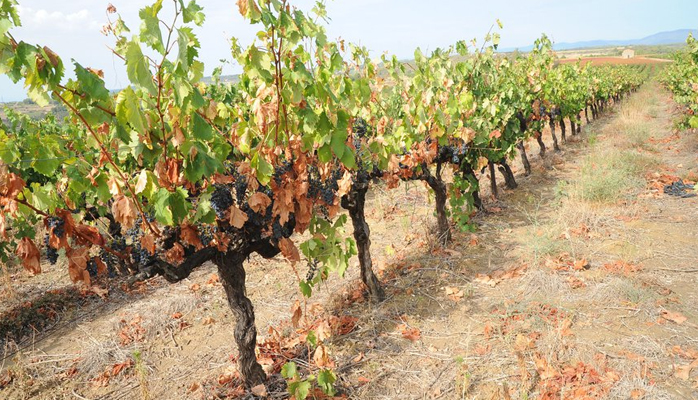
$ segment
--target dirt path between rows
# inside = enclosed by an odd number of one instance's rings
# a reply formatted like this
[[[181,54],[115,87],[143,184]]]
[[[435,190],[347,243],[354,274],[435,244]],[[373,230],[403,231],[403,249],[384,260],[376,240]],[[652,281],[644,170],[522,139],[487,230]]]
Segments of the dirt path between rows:
[[[485,203],[489,211],[476,215],[477,232],[457,234],[448,249],[438,248],[431,234],[433,201],[421,185],[410,185],[390,191],[375,188],[367,206],[372,233],[374,264],[386,287],[388,299],[377,306],[362,300],[355,259],[345,279],[332,279],[315,293],[306,309],[353,320],[351,329],[327,340],[327,350],[336,367],[339,388],[346,397],[360,399],[691,399],[698,398],[698,295],[696,260],[698,253],[698,200],[663,195],[663,186],[681,178],[694,181],[698,175],[698,139],[694,133],[673,134],[674,105],[665,91],[651,82],[604,117],[584,127],[583,134],[569,138],[561,153],[549,153],[545,160],[533,157],[534,171],[530,177],[517,176],[519,187]],[[4,372],[0,377],[0,397],[10,399],[189,399],[214,398],[225,393],[235,373],[231,315],[211,265],[179,284],[172,286],[157,278],[132,293],[113,287],[107,300],[91,299],[82,307],[62,314],[57,324],[25,341],[21,350],[7,344]],[[260,341],[285,328],[298,294],[296,277],[284,260],[263,261],[254,257],[248,264],[248,293],[255,305]],[[65,270],[56,265],[34,279],[17,272],[12,278],[21,283],[3,292],[4,306],[15,305],[46,289],[66,286]],[[533,143],[528,152],[538,153]]]

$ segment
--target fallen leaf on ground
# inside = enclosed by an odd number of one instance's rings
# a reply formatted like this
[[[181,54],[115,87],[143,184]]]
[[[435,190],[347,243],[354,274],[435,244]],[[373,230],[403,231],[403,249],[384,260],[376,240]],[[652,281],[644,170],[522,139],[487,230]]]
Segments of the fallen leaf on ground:
[[[455,302],[459,302],[464,296],[464,292],[456,287],[445,287],[445,291],[447,296],[452,300]]]
[[[401,333],[402,337],[410,340],[414,342],[420,339],[421,335],[421,333],[419,329],[414,327],[410,328],[403,324],[402,324],[398,326],[398,330]]]
[[[266,397],[268,393],[266,388],[264,384],[260,384],[251,388],[251,393],[259,397]]]
[[[680,325],[687,321],[687,318],[683,315],[681,313],[675,312],[666,311],[662,311],[661,316],[665,319]]]

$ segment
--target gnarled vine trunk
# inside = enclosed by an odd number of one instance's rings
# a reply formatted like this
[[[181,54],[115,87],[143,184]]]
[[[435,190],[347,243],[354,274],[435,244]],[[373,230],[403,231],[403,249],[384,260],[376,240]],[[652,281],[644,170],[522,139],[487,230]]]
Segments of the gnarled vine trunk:
[[[495,167],[494,163],[490,161],[488,164],[490,179],[491,192],[494,198],[498,198],[498,191],[497,184],[496,180]]]
[[[435,204],[437,216],[437,233],[440,241],[444,244],[451,240],[451,232],[446,211],[447,193],[447,188],[445,183],[442,179],[441,174],[442,163],[437,163],[435,176],[431,174],[427,166],[423,164],[424,179],[430,187],[435,192]]]
[[[545,158],[546,148],[544,141],[543,143],[542,137],[542,133],[541,131],[537,131],[534,135],[539,145],[540,149],[540,150],[539,154],[541,158]]]
[[[246,386],[253,387],[262,383],[266,380],[266,375],[261,366],[257,361],[255,353],[257,330],[256,332],[254,311],[251,301],[247,298],[245,284],[246,275],[243,264],[250,252],[239,252],[217,253],[213,260],[218,268],[218,272],[231,309],[236,319],[234,338],[238,347],[239,354],[238,359],[238,366],[239,372]]]
[[[577,134],[576,127],[577,126],[575,122],[571,119],[570,120],[571,131],[572,135],[576,135]]]
[[[551,130],[551,134],[553,139],[553,146],[555,151],[558,152],[560,151],[560,148],[558,144],[558,140],[555,131],[556,126],[554,118],[551,115],[550,119],[549,124]]]
[[[519,141],[516,146],[520,153],[522,163],[524,167],[524,175],[528,177],[531,173],[531,165],[527,156],[525,145],[523,141]]]
[[[519,186],[516,181],[512,170],[505,159],[497,163],[499,164],[498,168],[500,172],[505,178],[505,185],[507,189],[515,189]]]
[[[589,106],[585,107],[585,115],[586,123],[588,124],[590,123],[589,112]]]
[[[565,118],[561,116],[559,122],[561,130],[561,138],[563,143],[566,143],[566,125],[564,119]]]
[[[357,245],[361,274],[361,278],[368,291],[370,299],[375,302],[379,302],[385,300],[385,292],[378,279],[374,273],[372,267],[372,262],[370,250],[370,229],[365,217],[365,203],[368,187],[368,183],[355,183],[352,188],[349,194],[342,199],[342,206],[348,210],[354,229],[353,235]]]

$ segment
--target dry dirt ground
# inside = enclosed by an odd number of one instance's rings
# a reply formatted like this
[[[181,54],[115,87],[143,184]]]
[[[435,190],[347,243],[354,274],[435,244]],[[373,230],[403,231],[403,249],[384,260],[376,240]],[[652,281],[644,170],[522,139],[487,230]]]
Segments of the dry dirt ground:
[[[698,174],[698,138],[693,132],[673,133],[674,103],[656,83],[650,83],[599,120],[585,126],[581,135],[570,137],[560,153],[550,151],[545,159],[538,158],[536,144],[529,145],[535,171],[528,177],[517,174],[519,189],[501,192],[498,200],[487,198],[488,212],[476,214],[477,231],[457,234],[448,248],[437,247],[431,233],[433,202],[422,185],[408,185],[396,190],[374,189],[367,207],[372,233],[374,265],[386,288],[388,300],[376,305],[362,299],[355,260],[344,279],[334,277],[318,289],[303,309],[314,317],[339,319],[344,328],[324,341],[344,397],[366,399],[698,399],[698,269],[694,262],[698,254],[698,200],[666,196],[661,189],[679,178],[695,181]],[[1,311],[31,309],[37,315],[23,316],[42,328],[28,331],[18,343],[5,342],[0,381],[0,399],[214,399],[231,393],[235,375],[232,317],[212,266],[203,267],[188,280],[171,286],[159,278],[128,292],[113,282],[106,299],[70,287],[65,269],[58,265],[33,278],[13,269],[5,270]],[[248,294],[256,307],[259,342],[293,334],[290,310],[299,297],[297,279],[290,265],[281,259],[268,261],[252,258],[248,264]],[[50,304],[41,304],[47,290],[55,290]]]
[[[640,65],[665,64],[673,62],[670,60],[657,58],[639,57],[628,58],[616,57],[585,57],[577,59],[573,59],[571,58],[560,60],[560,63],[576,63],[579,61],[583,64],[590,64],[595,66],[604,65]]]

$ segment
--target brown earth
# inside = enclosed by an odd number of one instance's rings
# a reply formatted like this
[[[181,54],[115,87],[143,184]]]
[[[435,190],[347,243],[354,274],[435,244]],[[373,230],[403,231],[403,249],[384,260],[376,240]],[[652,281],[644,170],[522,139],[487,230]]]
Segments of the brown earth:
[[[591,64],[595,66],[604,65],[631,65],[654,64],[660,64],[671,63],[671,60],[655,58],[635,57],[629,59],[620,57],[584,57],[586,58],[572,59],[562,59],[558,61],[561,63],[576,63],[579,61],[583,64]]]
[[[364,301],[357,282],[359,268],[353,263],[344,279],[334,277],[316,291],[305,309],[354,321],[349,329],[326,340],[327,351],[334,363],[343,395],[358,399],[583,399],[698,399],[698,297],[696,265],[698,235],[696,198],[682,199],[663,195],[661,188],[678,177],[696,180],[698,140],[694,133],[673,133],[674,103],[652,82],[601,119],[585,126],[582,135],[569,137],[560,154],[550,151],[544,161],[533,155],[534,173],[527,178],[517,174],[519,189],[502,191],[499,200],[487,199],[488,212],[475,216],[476,233],[458,233],[447,250],[438,247],[432,234],[433,200],[422,185],[412,184],[393,190],[374,188],[367,209],[372,235],[374,264],[386,288],[388,300],[376,305]],[[0,379],[0,397],[12,399],[201,399],[231,393],[230,380],[235,374],[232,317],[212,266],[206,266],[182,283],[170,286],[158,278],[129,293],[113,284],[105,301],[90,297],[82,306],[59,311],[57,320],[17,345],[7,344]],[[275,330],[292,337],[291,308],[299,297],[297,282],[290,265],[281,259],[266,261],[253,257],[248,264],[248,294],[255,305],[260,341],[274,337]],[[48,289],[68,286],[65,269],[59,265],[34,278],[15,270],[5,275],[2,311],[42,295]],[[538,153],[533,141],[528,153]]]

